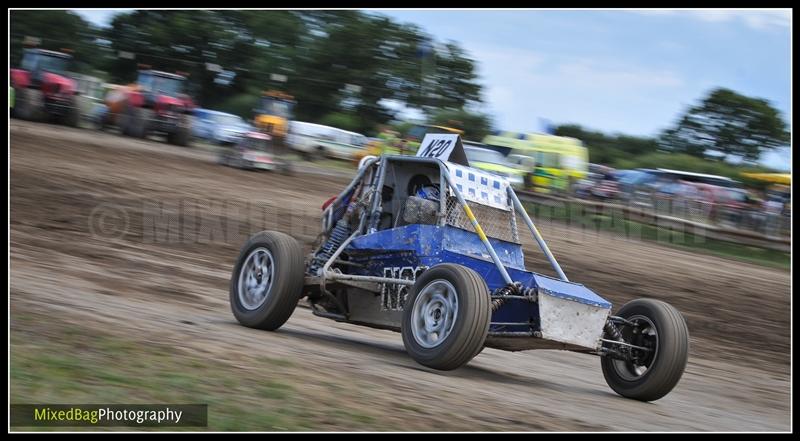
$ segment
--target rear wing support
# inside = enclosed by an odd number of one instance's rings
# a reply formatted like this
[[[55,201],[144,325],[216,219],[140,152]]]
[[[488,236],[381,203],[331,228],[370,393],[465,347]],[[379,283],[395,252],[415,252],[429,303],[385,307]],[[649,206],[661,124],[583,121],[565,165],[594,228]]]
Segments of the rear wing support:
[[[516,211],[520,213],[534,238],[537,242],[542,251],[561,280],[569,282],[567,277],[556,260],[540,233],[522,205],[520,201],[511,186],[508,186],[508,192],[509,196],[512,200]]]

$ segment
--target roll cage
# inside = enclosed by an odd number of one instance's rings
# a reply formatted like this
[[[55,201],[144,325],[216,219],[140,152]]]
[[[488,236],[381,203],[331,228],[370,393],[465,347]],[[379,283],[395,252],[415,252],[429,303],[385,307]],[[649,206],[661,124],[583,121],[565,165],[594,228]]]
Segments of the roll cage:
[[[353,240],[360,236],[377,232],[381,217],[383,202],[381,195],[390,165],[399,164],[434,167],[438,169],[440,194],[435,225],[442,226],[447,224],[448,195],[452,195],[463,210],[506,284],[512,285],[514,282],[499,257],[467,200],[452,177],[447,163],[435,158],[417,157],[398,155],[386,155],[379,157],[367,157],[350,183],[323,212],[322,226],[325,235],[329,235],[337,221],[351,205],[354,200],[358,198],[361,211],[357,226],[326,261],[317,275],[322,291],[325,292],[325,281],[341,281],[381,283],[413,286],[414,281],[408,279],[350,274],[330,270],[333,264]],[[508,208],[518,212],[559,278],[565,282],[569,281],[511,186],[506,184]]]

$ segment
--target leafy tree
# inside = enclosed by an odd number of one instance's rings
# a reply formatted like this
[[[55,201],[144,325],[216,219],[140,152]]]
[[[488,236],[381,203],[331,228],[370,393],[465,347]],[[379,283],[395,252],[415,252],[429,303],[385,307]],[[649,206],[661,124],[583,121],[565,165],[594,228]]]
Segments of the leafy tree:
[[[447,109],[437,112],[430,116],[428,120],[428,124],[451,127],[463,130],[465,139],[480,141],[491,132],[493,123],[489,115],[482,113],[473,112],[462,109]]]
[[[466,56],[465,51],[454,42],[449,42],[443,46],[442,50],[434,52],[436,67],[432,78],[424,78],[435,86],[431,97],[423,97],[422,101],[427,107],[436,109],[445,108],[460,108],[471,102],[480,102],[480,88],[475,81],[477,77],[474,62]]]
[[[293,11],[228,11],[140,10],[116,15],[107,29],[96,29],[69,11],[12,11],[12,64],[19,61],[23,35],[39,36],[47,41],[82,41],[87,47],[79,51],[86,62],[107,72],[110,81],[120,83],[133,82],[142,64],[154,69],[188,74],[188,91],[202,107],[228,108],[241,115],[255,99],[238,97],[276,88],[296,96],[296,119],[318,122],[330,114],[350,115],[360,132],[367,133],[392,120],[396,114],[387,104],[388,100],[419,108],[429,116],[443,108],[461,109],[481,99],[474,63],[460,46],[454,42],[438,43],[416,26],[398,22],[377,13],[345,10]]]
[[[444,58],[449,64],[439,63],[435,70],[426,70],[422,64],[425,60],[419,56],[419,46],[429,39],[415,26],[399,24],[384,16],[368,14],[356,11],[315,11],[302,14],[311,35],[305,48],[298,56],[288,87],[296,95],[298,118],[309,120],[317,120],[333,111],[343,111],[355,114],[361,122],[361,131],[368,131],[391,120],[396,115],[385,104],[385,100],[396,100],[414,106],[446,106],[459,107],[479,97],[480,86],[475,83],[473,62],[465,57],[456,44],[447,45],[449,55]],[[429,91],[437,100],[426,99],[423,83],[438,85]]]
[[[749,162],[755,162],[763,152],[788,144],[790,137],[787,126],[778,110],[771,106],[766,99],[747,97],[729,89],[718,88],[711,91],[708,96],[697,105],[689,108],[674,127],[663,132],[659,140],[660,147],[664,150],[674,152],[681,152],[696,156],[718,156],[724,159],[739,157]]]
[[[137,54],[134,60],[114,56],[107,67],[114,81],[127,82],[135,79],[138,68],[143,64],[158,70],[187,73],[190,85],[189,92],[206,107],[215,104],[232,92],[243,91],[246,85],[235,77],[231,86],[218,83],[219,73],[208,65],[216,65],[223,69],[237,74],[247,68],[246,61],[256,58],[257,50],[252,35],[233,17],[213,11],[170,11],[141,10],[128,14],[120,14],[115,17],[106,35],[115,54],[129,52]]]
[[[656,152],[658,146],[655,138],[641,137],[619,134],[610,135],[597,131],[590,130],[574,124],[556,126],[554,135],[572,137],[581,140],[589,148],[590,162],[610,165],[620,159],[628,158]]]
[[[353,131],[361,131],[363,126],[355,114],[350,113],[338,112],[333,112],[325,116],[320,120],[320,124],[339,128],[344,130]]]
[[[237,115],[248,121],[253,122],[253,109],[259,105],[259,100],[261,95],[260,90],[253,89],[251,91],[239,94],[235,94],[221,101],[215,108],[217,110]]]
[[[55,50],[70,49],[75,59],[69,69],[82,73],[87,72],[95,67],[96,55],[95,39],[99,31],[72,11],[55,10],[12,10],[9,17],[10,26],[9,38],[10,48],[10,66],[15,67],[20,65],[25,45],[25,37],[39,38],[40,43],[37,47],[45,49]]]

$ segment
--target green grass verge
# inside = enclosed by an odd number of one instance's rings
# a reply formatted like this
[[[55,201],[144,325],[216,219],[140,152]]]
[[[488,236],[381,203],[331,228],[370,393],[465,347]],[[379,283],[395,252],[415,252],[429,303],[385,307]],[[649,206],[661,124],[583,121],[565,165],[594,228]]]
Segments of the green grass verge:
[[[301,370],[289,360],[258,355],[245,362],[226,362],[197,353],[159,346],[146,341],[129,340],[51,321],[44,317],[35,317],[15,313],[12,322],[11,349],[11,403],[24,404],[41,403],[66,404],[97,403],[120,404],[153,403],[176,404],[187,403],[208,404],[208,428],[172,428],[167,430],[270,431],[347,430],[402,429],[382,424],[375,413],[358,405],[357,397],[364,393],[358,384],[323,382],[308,384],[310,373],[297,373]],[[91,427],[49,427],[29,428],[15,427],[14,430],[166,430],[157,428]]]

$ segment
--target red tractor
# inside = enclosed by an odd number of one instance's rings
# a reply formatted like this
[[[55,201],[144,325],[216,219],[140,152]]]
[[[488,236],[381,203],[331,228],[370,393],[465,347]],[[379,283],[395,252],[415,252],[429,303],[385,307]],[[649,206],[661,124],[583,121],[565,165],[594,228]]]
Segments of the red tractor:
[[[80,121],[80,111],[76,101],[78,92],[76,82],[67,76],[66,72],[72,56],[66,53],[41,49],[25,49],[21,67],[17,69],[10,69],[11,85],[14,89],[15,98],[11,116],[29,120],[40,121],[45,119],[58,121],[70,126],[77,127]]]
[[[183,91],[186,78],[181,75],[152,70],[140,70],[138,79],[136,83],[118,88],[109,92],[106,98],[107,112],[104,117],[103,126],[117,125],[124,135],[141,138],[145,138],[150,134],[160,134],[165,135],[169,143],[184,146],[189,144],[192,114],[194,110],[194,103]]]

